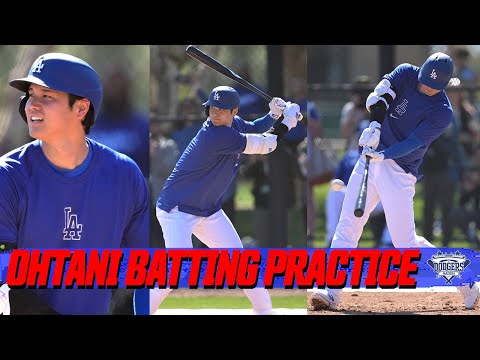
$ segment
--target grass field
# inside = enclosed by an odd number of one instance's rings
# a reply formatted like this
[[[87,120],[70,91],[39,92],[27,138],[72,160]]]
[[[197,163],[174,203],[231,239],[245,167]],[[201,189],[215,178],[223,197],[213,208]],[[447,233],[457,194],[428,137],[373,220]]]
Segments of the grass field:
[[[246,296],[195,296],[193,295],[189,297],[178,297],[170,296],[165,299],[161,306],[162,309],[174,309],[178,308],[195,309],[247,309],[251,308],[251,304]],[[272,304],[273,308],[290,308],[294,309],[299,308],[306,308],[306,292],[304,296],[272,296]]]

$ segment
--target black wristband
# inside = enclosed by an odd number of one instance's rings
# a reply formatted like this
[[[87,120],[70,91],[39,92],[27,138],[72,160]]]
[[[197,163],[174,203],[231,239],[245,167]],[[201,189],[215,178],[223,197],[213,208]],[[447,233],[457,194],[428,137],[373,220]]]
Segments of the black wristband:
[[[280,122],[276,122],[266,133],[268,134],[272,134],[277,136],[277,142],[283,138],[289,130],[287,126],[284,124]]]
[[[386,105],[383,101],[378,101],[378,102],[370,106],[370,117],[371,121],[376,121],[381,124],[382,124],[383,121],[387,110]]]

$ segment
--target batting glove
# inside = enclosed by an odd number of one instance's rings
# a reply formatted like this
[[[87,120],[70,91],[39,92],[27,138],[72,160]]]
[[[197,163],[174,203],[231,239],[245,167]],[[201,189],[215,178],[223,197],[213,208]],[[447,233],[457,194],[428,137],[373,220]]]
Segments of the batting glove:
[[[269,104],[270,111],[269,114],[273,119],[278,120],[284,111],[286,107],[287,103],[282,99],[277,97],[274,97]]]
[[[283,113],[284,117],[283,121],[281,122],[287,126],[289,130],[295,127],[296,127],[298,120],[302,118],[301,117],[300,108],[298,104],[294,103],[288,102],[286,107]]]
[[[378,147],[380,139],[381,129],[381,124],[376,121],[372,121],[369,126],[368,128],[364,129],[360,137],[358,142],[359,146],[364,147],[368,147],[374,150]]]
[[[8,285],[4,284],[0,286],[0,314],[6,315],[10,315],[10,310],[9,293],[10,289]]]
[[[364,147],[362,152],[362,156],[366,161],[366,156],[369,156],[371,162],[380,162],[384,160],[384,156],[383,152],[377,152],[374,150],[368,147]]]

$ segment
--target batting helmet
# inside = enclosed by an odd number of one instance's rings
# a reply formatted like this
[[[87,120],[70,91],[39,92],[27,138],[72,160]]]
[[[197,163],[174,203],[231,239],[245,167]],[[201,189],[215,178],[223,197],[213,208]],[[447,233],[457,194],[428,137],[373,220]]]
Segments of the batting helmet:
[[[56,90],[79,96],[90,100],[94,113],[94,121],[99,112],[103,97],[103,89],[101,81],[95,70],[86,62],[76,57],[67,54],[59,53],[46,53],[35,60],[30,69],[27,77],[12,80],[8,83],[13,87],[28,94],[29,85],[32,83],[47,87]],[[20,113],[24,112],[26,100],[21,102],[20,109]]]
[[[454,68],[452,59],[447,55],[441,52],[437,52],[429,57],[422,66],[419,71],[418,77],[418,81],[423,84],[429,87],[437,90],[441,90],[445,89],[449,82],[452,76]]]
[[[210,94],[207,102],[203,103],[204,106],[213,106],[224,110],[238,108],[240,105],[240,97],[238,93],[234,88],[227,86],[218,86],[212,90]]]

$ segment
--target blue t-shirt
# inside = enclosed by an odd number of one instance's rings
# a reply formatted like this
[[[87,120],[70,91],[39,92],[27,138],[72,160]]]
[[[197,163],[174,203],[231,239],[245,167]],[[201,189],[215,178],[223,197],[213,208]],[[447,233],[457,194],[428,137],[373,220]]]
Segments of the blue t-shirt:
[[[391,73],[384,76],[396,88],[396,98],[389,106],[382,124],[380,142],[377,151],[383,150],[401,142],[410,136],[414,136],[421,141],[422,146],[406,155],[393,159],[397,164],[408,173],[418,177],[418,169],[430,144],[446,130],[453,118],[453,109],[444,90],[433,96],[425,95],[418,90],[418,78],[419,68],[410,64],[400,64]]]
[[[83,164],[71,171],[77,176],[71,176],[55,168],[44,155],[40,142],[35,140],[0,157],[0,241],[15,243],[18,248],[108,248],[133,247],[144,248],[149,247],[149,191],[145,178],[137,165],[128,157],[88,138],[89,148],[88,167]],[[58,312],[64,314],[107,314],[112,290],[104,289],[36,289],[36,293]]]
[[[230,184],[238,171],[241,155],[246,145],[246,133],[263,133],[273,125],[274,119],[267,115],[252,122],[248,122],[237,116],[233,119],[232,126],[214,126],[208,117],[202,127],[186,148],[165,184],[157,202],[156,207],[168,212],[176,206],[178,206],[179,211],[199,216],[207,217],[221,209],[222,199]]]

